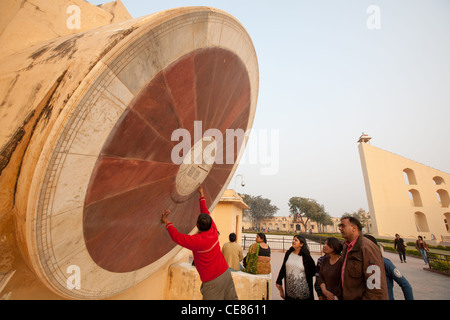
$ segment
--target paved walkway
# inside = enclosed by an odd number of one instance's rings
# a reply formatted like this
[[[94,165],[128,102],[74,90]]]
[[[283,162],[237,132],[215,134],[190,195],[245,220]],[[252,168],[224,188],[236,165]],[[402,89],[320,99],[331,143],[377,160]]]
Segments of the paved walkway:
[[[407,256],[407,263],[400,263],[399,258],[397,253],[384,252],[384,257],[392,261],[409,282],[412,287],[415,300],[450,300],[450,277],[425,270],[422,268],[427,267],[422,259]],[[272,278],[272,300],[281,300],[278,289],[276,287],[275,283],[284,258],[284,252],[278,251],[272,251],[271,256]],[[396,300],[404,300],[403,294],[400,287],[394,282],[394,296]],[[317,259],[321,256],[318,254],[312,254],[313,259],[317,262]]]

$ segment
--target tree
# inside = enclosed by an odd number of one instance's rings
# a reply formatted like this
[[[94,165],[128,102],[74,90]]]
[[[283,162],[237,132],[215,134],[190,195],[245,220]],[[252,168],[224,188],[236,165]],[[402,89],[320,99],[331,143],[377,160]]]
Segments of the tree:
[[[244,202],[248,205],[250,209],[248,211],[248,216],[254,225],[258,225],[260,221],[264,219],[273,217],[274,215],[279,209],[277,206],[271,204],[271,199],[264,198],[260,195],[256,196],[253,196],[245,194],[240,194]]]
[[[314,217],[314,221],[315,221],[318,223],[319,227],[323,232],[323,227],[329,225],[333,225],[333,222],[330,215],[324,210],[320,212],[319,213],[318,215]]]
[[[316,200],[307,198],[299,197],[291,197],[288,203],[290,212],[290,216],[293,217],[294,222],[300,222],[304,226],[305,232],[307,229],[307,224],[309,220],[316,221],[326,221],[324,217],[320,217],[326,215],[325,210],[323,205],[319,204]]]
[[[369,219],[370,221],[369,215],[364,209],[360,208],[357,212],[355,211],[354,211],[351,213],[345,212],[342,216],[341,218],[348,216],[351,216],[356,218],[361,222],[362,228],[367,227],[368,230],[368,225]],[[366,231],[369,232],[369,230]]]

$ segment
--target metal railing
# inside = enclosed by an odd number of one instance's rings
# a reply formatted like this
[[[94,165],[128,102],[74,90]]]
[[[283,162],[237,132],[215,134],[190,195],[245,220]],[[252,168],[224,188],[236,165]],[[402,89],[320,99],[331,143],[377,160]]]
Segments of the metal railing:
[[[445,273],[450,274],[450,255],[435,253],[428,253],[428,257],[427,257],[429,264],[429,268],[433,270],[439,271]]]
[[[445,236],[441,235],[441,238],[442,242],[450,242],[450,236]]]
[[[287,251],[292,245],[292,236],[283,237],[266,237],[267,243],[272,250],[280,250],[283,252]],[[244,250],[245,250],[256,241],[256,235],[242,234],[242,246]],[[322,253],[322,249],[323,245],[319,243],[310,240],[306,240],[311,253]]]

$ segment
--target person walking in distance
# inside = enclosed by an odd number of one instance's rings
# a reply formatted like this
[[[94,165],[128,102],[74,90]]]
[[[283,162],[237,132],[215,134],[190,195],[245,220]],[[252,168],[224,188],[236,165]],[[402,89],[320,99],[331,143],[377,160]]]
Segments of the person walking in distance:
[[[194,235],[189,235],[181,234],[167,218],[171,210],[166,210],[161,217],[162,222],[166,224],[166,228],[172,240],[176,243],[192,251],[196,268],[200,276],[202,283],[200,290],[203,296],[203,300],[237,300],[238,298],[235,290],[235,286],[227,263],[224,256],[221,251],[218,236],[218,230],[208,211],[202,187],[197,188],[200,195],[200,214],[197,220],[198,233]]]
[[[357,300],[361,299],[368,300],[388,300],[388,294],[385,270],[383,258],[379,249],[372,241],[362,236],[362,226],[360,222],[357,218],[350,216],[343,216],[339,227],[342,237],[346,240],[342,255],[344,259],[341,275],[342,289],[342,295],[344,300]]]
[[[401,235],[397,234],[395,236],[394,245],[394,249],[397,249],[401,262],[401,263],[405,262],[406,264],[406,255],[405,257],[406,247],[404,241],[400,236]]]
[[[428,245],[426,243],[423,239],[423,237],[419,235],[417,240],[415,244],[416,248],[421,254],[426,265],[427,264],[428,264],[427,252],[429,251]]]

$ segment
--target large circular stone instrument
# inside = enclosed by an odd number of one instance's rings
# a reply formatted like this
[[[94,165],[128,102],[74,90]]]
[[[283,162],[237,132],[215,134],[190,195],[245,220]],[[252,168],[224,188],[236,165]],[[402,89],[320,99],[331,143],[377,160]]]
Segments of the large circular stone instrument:
[[[42,116],[30,141],[22,167],[21,178],[17,185],[18,208],[25,208],[17,217],[23,252],[36,274],[51,290],[65,297],[79,299],[94,299],[110,297],[138,284],[164,265],[179,252],[180,248],[170,238],[159,218],[166,208],[171,210],[170,219],[181,233],[193,233],[199,209],[197,186],[202,184],[210,211],[214,208],[235,172],[246,142],[254,117],[258,92],[258,64],[252,41],[240,23],[227,13],[206,7],[188,7],[161,12],[149,16],[104,27],[50,42],[45,47],[33,49],[31,69],[65,58],[64,66],[81,57],[78,51],[94,52],[98,59],[92,59],[70,77],[61,69],[59,81],[51,89],[52,97],[64,95],[64,99],[53,99],[52,124],[39,132]],[[75,267],[81,276],[79,289],[68,286],[68,278]],[[54,53],[66,50],[59,57]]]

